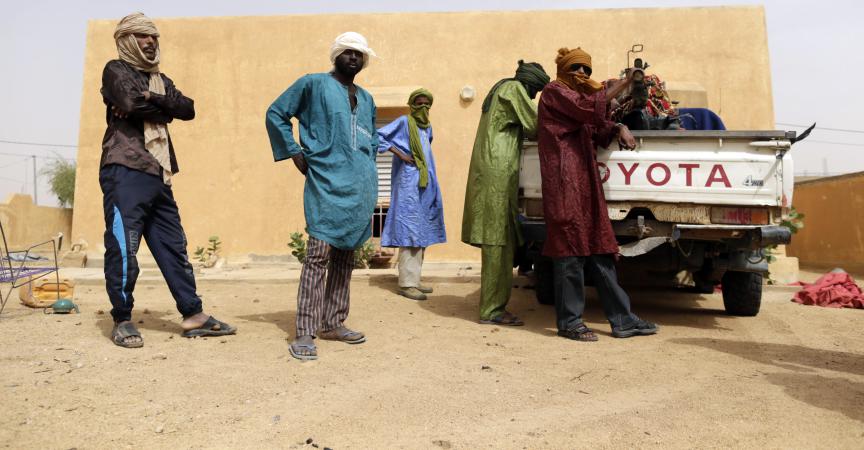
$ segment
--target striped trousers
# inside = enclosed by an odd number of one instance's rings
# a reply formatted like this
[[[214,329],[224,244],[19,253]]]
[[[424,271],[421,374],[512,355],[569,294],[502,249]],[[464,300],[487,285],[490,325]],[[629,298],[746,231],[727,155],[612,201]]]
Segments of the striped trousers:
[[[349,310],[349,292],[351,276],[354,265],[354,250],[343,250],[333,247],[326,242],[309,236],[306,249],[306,254],[301,273],[298,295],[298,304],[296,322],[297,336],[315,336],[319,328],[328,331],[341,326],[347,318]]]

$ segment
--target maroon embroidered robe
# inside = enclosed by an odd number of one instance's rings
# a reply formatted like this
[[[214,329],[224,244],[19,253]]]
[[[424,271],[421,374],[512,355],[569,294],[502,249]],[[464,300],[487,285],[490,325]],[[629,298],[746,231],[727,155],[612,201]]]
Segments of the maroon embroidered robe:
[[[618,247],[608,214],[601,181],[596,162],[596,146],[607,147],[616,135],[615,124],[607,118],[607,107],[604,90],[589,95],[573,90],[557,81],[547,85],[542,94],[538,110],[538,146],[541,166],[543,202],[547,233],[543,254],[554,258],[618,253]]]

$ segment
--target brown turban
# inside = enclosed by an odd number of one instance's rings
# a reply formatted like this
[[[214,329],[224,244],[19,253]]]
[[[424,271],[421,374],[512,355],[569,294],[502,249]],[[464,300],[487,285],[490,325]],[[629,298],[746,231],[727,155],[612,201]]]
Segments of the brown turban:
[[[556,57],[557,71],[557,80],[574,90],[578,88],[590,92],[596,92],[602,89],[602,84],[585,75],[571,71],[570,68],[573,64],[580,64],[585,66],[591,68],[591,56],[580,48],[572,50],[565,48],[560,48]]]

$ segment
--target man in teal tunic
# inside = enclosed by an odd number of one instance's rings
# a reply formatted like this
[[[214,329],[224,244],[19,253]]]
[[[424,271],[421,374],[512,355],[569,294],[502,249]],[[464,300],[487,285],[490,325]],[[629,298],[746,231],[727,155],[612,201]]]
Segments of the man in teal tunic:
[[[537,107],[532,100],[551,79],[539,64],[519,62],[515,77],[499,81],[490,91],[484,101],[470,163],[463,216],[462,241],[481,248],[481,278],[480,323],[517,326],[525,323],[505,309],[510,297],[515,247],[522,242],[517,220],[517,197],[521,146],[524,138],[534,138],[537,128]]]
[[[377,173],[375,163],[378,145],[375,124],[376,107],[369,93],[354,83],[354,78],[368,63],[373,53],[362,34],[350,32],[340,35],[332,45],[330,57],[334,66],[331,72],[306,75],[300,78],[272,103],[266,114],[266,125],[275,161],[290,159],[306,178],[304,193],[304,210],[309,238],[299,286],[296,337],[289,348],[291,355],[299,359],[317,359],[316,337],[354,344],[365,342],[365,334],[345,328],[349,307],[349,288],[354,261],[353,254],[371,235],[371,220],[377,197]],[[291,118],[298,120],[300,144],[294,140]]]

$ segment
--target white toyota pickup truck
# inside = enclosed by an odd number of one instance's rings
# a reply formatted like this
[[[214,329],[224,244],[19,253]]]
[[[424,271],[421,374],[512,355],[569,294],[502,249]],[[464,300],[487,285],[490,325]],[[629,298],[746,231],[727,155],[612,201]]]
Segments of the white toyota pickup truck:
[[[732,315],[756,315],[760,309],[763,274],[769,270],[762,249],[769,246],[789,243],[791,232],[779,224],[791,205],[793,192],[793,161],[788,153],[795,138],[795,132],[777,131],[632,131],[638,145],[634,151],[598,149],[598,164],[610,216],[621,250],[619,274],[624,282],[650,280],[653,285],[675,286],[686,273],[698,291],[711,292],[716,284],[721,283],[725,310]],[[543,217],[540,167],[536,143],[526,142],[522,154],[519,198],[526,257],[533,260],[538,300],[542,303],[553,303],[551,261],[539,255],[546,233]]]

